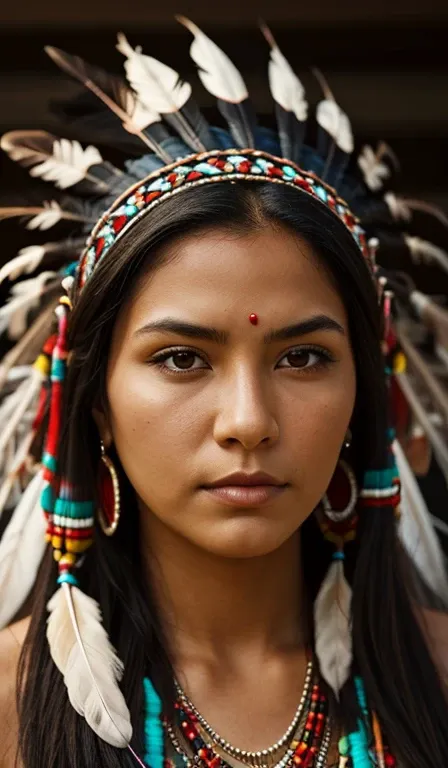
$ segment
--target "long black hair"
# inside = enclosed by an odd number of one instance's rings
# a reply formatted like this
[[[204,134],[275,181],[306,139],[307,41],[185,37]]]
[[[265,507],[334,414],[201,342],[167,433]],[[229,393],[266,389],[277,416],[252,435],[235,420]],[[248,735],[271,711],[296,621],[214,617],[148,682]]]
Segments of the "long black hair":
[[[106,371],[112,330],[119,310],[131,297],[139,276],[162,264],[164,244],[176,236],[219,226],[243,234],[266,225],[287,227],[308,241],[336,287],[346,307],[357,374],[357,395],[352,423],[354,468],[359,477],[365,469],[384,466],[387,443],[387,404],[380,343],[381,327],[377,296],[372,277],[350,233],[331,211],[308,195],[282,185],[241,182],[217,184],[189,190],[166,202],[140,221],[109,251],[79,296],[70,319],[69,341],[72,354],[66,385],[60,456],[61,474],[84,489],[84,498],[96,498],[96,473],[100,457],[99,438],[91,410],[106,393]],[[355,666],[364,679],[370,704],[377,713],[391,744],[407,768],[429,768],[448,765],[448,709],[444,688],[423,635],[413,598],[411,570],[398,541],[393,511],[387,508],[361,516],[356,544],[351,549],[346,566],[353,586],[353,635]],[[134,493],[125,475],[121,475],[124,514],[116,535],[109,540],[99,531],[82,567],[82,588],[100,603],[106,629],[126,668],[122,685],[134,726],[133,746],[141,753],[142,679],[149,674],[169,711],[173,696],[169,638],[164,637],[150,585],[143,578],[138,545],[138,516]],[[46,638],[46,603],[55,589],[56,567],[49,552],[39,574],[30,628],[21,659],[19,683],[20,753],[25,768],[113,768],[132,764],[128,752],[104,744],[70,706],[62,677],[51,659]],[[329,563],[330,554],[311,517],[302,527],[304,580],[309,604],[313,601]],[[342,725],[347,725],[351,715],[343,697],[338,713]]]

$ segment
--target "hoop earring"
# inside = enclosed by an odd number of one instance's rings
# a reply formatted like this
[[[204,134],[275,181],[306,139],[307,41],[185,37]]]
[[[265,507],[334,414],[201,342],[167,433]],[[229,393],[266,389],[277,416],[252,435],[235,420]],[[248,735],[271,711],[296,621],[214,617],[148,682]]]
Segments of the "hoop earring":
[[[322,505],[323,511],[326,517],[333,522],[338,523],[343,521],[350,517],[353,513],[358,499],[358,491],[356,479],[354,472],[345,460],[340,459],[327,492],[322,499]],[[331,489],[332,482],[336,485],[336,496],[341,496],[341,490],[342,482],[337,476],[339,470],[343,470],[344,478],[346,485],[348,485],[349,499],[345,507],[341,509],[335,509],[329,498],[328,493]]]
[[[112,536],[115,532],[119,522],[121,510],[120,507],[120,491],[118,477],[115,467],[112,461],[106,454],[103,441],[101,441],[101,457],[99,489],[100,493],[100,506],[98,510],[98,516],[101,527],[106,536]]]

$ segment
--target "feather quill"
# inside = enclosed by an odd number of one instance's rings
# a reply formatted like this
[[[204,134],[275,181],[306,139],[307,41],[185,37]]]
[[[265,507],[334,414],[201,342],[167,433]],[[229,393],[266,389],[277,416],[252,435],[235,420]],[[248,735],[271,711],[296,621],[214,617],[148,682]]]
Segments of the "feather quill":
[[[18,447],[13,454],[10,464],[6,469],[0,489],[0,519],[4,509],[10,500],[10,497],[18,480],[18,476],[24,466],[33,440],[35,436],[34,430],[30,429],[22,439]],[[13,445],[11,440],[8,445]]]
[[[441,248],[428,241],[418,237],[404,234],[404,239],[412,258],[417,262],[421,260],[435,263],[448,273],[448,253]]]
[[[38,268],[44,258],[48,256],[53,256],[63,263],[70,259],[74,259],[81,251],[85,242],[85,239],[68,239],[68,240],[56,243],[48,243],[41,245],[28,246],[20,250],[18,255],[10,261],[5,264],[0,270],[0,284],[6,279],[13,281],[24,274],[30,274]]]
[[[48,603],[49,616],[47,626],[47,636],[53,660],[63,676],[70,701],[75,710],[84,718],[95,733],[102,739],[113,746],[124,748],[128,746],[132,736],[132,729],[129,710],[118,685],[123,673],[123,666],[111,644],[101,621],[101,615],[98,603],[76,588],[64,582]]]
[[[6,354],[2,359],[0,363],[0,389],[2,389],[13,367],[17,365],[21,360],[26,359],[26,360],[35,359],[36,355],[50,334],[54,321],[54,310],[58,303],[57,298],[53,298],[49,303],[36,318],[24,335]]]
[[[161,147],[160,141],[167,136],[160,123],[160,114],[149,105],[143,105],[122,79],[107,73],[97,67],[92,66],[80,57],[71,55],[57,48],[48,46],[44,49],[50,57],[61,69],[79,81],[107,106],[113,113],[119,117],[125,130],[141,139],[150,150],[157,154],[168,164],[172,159]]]
[[[40,498],[44,483],[42,473],[38,472],[32,479],[24,492],[0,541],[0,628],[7,626],[14,617],[25,601],[33,585],[46,547],[45,536],[45,521],[40,502]]]
[[[33,278],[27,279],[13,285],[11,292],[11,297],[5,305],[0,308],[0,335],[8,329],[8,334],[11,339],[18,339],[25,332],[27,325],[27,317],[30,310],[39,305],[40,298],[48,289],[48,281],[57,275],[52,271],[45,271]]]
[[[126,57],[125,68],[127,79],[143,104],[149,108],[157,110],[176,131],[186,144],[196,152],[201,152],[207,149],[213,148],[213,142],[208,126],[192,96],[192,89],[189,83],[181,81],[178,72],[154,58],[143,54],[140,48],[133,48],[121,32],[118,36],[117,50]]]
[[[319,127],[318,136],[318,152],[325,161],[325,166],[322,175],[323,179],[336,186],[347,164],[354,147],[354,140],[350,122],[348,117],[338,105],[325,79],[319,70],[315,69],[313,71],[323,90],[325,98],[317,105],[316,118]]]
[[[322,676],[332,689],[338,699],[340,691],[348,678],[352,661],[352,646],[350,621],[352,592],[344,576],[343,560],[333,560],[330,566],[317,596],[314,606],[315,648]]]
[[[376,151],[369,145],[365,145],[359,154],[357,163],[363,175],[366,185],[374,192],[379,191],[384,185],[384,181],[392,176],[392,169],[397,172],[399,171],[399,162],[395,154],[388,144],[383,141],[378,144]],[[384,158],[388,158],[390,162],[390,166],[383,162]]]
[[[29,408],[33,406],[34,401],[38,396],[43,378],[42,374],[37,368],[33,368],[32,372],[28,379],[21,383],[14,394],[10,396],[12,401],[10,410],[6,411],[6,415],[2,415],[2,423],[0,435],[0,455],[2,455],[4,450],[15,433],[18,426],[22,420]]]
[[[283,156],[299,163],[307,116],[308,106],[303,85],[280,50],[270,30],[266,25],[262,25],[262,30],[264,35],[271,47],[271,57],[268,70],[270,90],[275,103],[276,115],[282,153]]]
[[[350,122],[348,117],[338,105],[325,79],[319,70],[313,69],[314,73],[319,81],[324,92],[325,99],[318,103],[316,117],[319,125],[332,139],[336,144],[344,153],[349,154],[353,151],[354,145],[353,135]]]
[[[102,174],[95,172],[95,165],[109,169],[109,175],[113,175],[113,166],[104,162],[98,150],[90,145],[84,150],[79,142],[66,139],[60,139],[53,135],[44,131],[36,130],[20,130],[6,133],[1,139],[0,146],[9,155],[11,159],[30,169],[31,176],[54,182],[61,190],[82,182],[87,183],[93,192],[104,193],[108,191],[109,185],[104,179],[104,169]]]
[[[364,180],[369,189],[375,192],[379,191],[384,185],[384,181],[390,177],[391,173],[390,169],[385,163],[381,162],[381,159],[371,146],[365,145],[359,155],[358,160],[358,165],[363,175]]]
[[[406,221],[410,221],[413,215],[413,211],[421,212],[429,215],[437,219],[443,226],[448,228],[448,218],[444,212],[437,206],[423,201],[397,196],[389,192],[383,197],[395,219],[402,219]]]
[[[405,455],[399,443],[395,440],[393,444],[393,449],[399,472],[401,484],[401,514],[398,529],[400,540],[424,581],[431,590],[440,597],[444,604],[448,606],[448,579],[446,570],[445,559],[431,521],[431,517],[419,487]]]
[[[219,110],[229,124],[231,134],[237,145],[242,148],[254,147],[255,116],[248,95],[247,87],[240,73],[228,56],[190,20],[183,16],[176,16],[177,20],[182,24],[193,34],[194,38],[190,50],[190,55],[198,67],[198,74],[205,88],[217,98]]]
[[[53,200],[48,202],[44,202],[43,206],[29,207],[25,207],[17,206],[0,208],[0,220],[4,220],[16,217],[21,217],[29,220],[26,225],[27,229],[34,230],[34,229],[45,230],[49,229],[61,221],[65,221],[86,222],[88,219],[84,216],[68,210],[64,210],[57,201]]]

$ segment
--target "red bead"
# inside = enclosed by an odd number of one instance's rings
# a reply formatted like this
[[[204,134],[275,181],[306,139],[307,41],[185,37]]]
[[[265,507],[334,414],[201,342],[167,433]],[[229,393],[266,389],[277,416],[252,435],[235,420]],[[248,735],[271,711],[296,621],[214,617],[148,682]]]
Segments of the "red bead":
[[[388,768],[394,768],[396,765],[396,760],[394,756],[389,753],[385,755],[385,763]]]
[[[128,219],[124,214],[113,219],[113,228],[116,233],[117,233],[123,228],[126,223]]]
[[[240,173],[248,173],[251,169],[251,163],[248,161],[243,161],[238,165],[236,170]]]
[[[145,196],[145,203],[147,204],[151,203],[154,199],[160,197],[161,193],[160,191],[152,191]]]
[[[258,324],[258,318],[257,314],[253,313],[252,312],[249,316],[249,320],[251,324],[256,325]]]
[[[103,250],[105,243],[105,238],[101,237],[97,239],[97,240],[95,248],[95,252],[97,257],[100,256]]]
[[[296,185],[309,192],[311,191],[311,186],[307,180],[302,178],[298,176],[294,177],[293,181]]]
[[[199,172],[195,171],[191,171],[187,176],[186,179],[187,181],[191,181],[196,180],[202,178],[203,175]]]
[[[271,167],[267,169],[267,174],[270,176],[283,177],[283,171],[275,166]]]
[[[170,184],[174,184],[177,180],[177,175],[176,173],[172,173],[168,175],[167,180]]]

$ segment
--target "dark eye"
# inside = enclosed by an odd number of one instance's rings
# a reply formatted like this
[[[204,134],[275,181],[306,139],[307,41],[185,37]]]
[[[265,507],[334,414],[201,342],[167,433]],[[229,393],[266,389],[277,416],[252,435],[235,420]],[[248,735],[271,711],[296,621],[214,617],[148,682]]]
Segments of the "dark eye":
[[[193,350],[187,349],[183,349],[175,350],[171,349],[161,353],[153,357],[152,362],[162,368],[175,373],[185,372],[202,369],[207,367],[200,355]]]
[[[190,370],[197,367],[202,367],[195,365],[195,361],[202,362],[198,355],[191,351],[179,351],[174,353],[168,358],[165,360],[165,364],[169,369],[186,370]]]
[[[331,362],[331,358],[329,354],[323,350],[312,348],[301,347],[290,351],[280,360],[278,367],[282,368],[301,369],[307,369],[316,368],[327,363]]]

